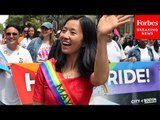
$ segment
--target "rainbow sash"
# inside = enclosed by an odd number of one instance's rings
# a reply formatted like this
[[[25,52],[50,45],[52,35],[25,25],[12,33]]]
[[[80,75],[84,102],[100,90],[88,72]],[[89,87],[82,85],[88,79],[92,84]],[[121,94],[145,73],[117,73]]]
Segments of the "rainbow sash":
[[[48,60],[47,61],[42,63],[41,66],[43,72],[47,82],[53,94],[56,98],[60,105],[72,105],[74,104],[72,99],[71,98],[71,97],[64,84],[62,80],[61,81],[61,77],[55,70],[55,63],[53,66],[52,61],[52,59]]]
[[[105,93],[109,93],[108,92],[107,88],[105,84],[102,85],[102,86]]]

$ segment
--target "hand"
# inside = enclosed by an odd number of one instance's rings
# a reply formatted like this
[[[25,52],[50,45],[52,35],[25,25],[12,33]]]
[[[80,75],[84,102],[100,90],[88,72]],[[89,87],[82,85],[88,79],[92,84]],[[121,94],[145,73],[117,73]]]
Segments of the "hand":
[[[10,70],[12,63],[7,63],[7,65],[9,68]]]
[[[108,33],[115,28],[119,27],[120,26],[129,22],[130,22],[130,18],[134,16],[132,15],[103,15],[100,19],[97,27],[97,31],[99,35],[106,35],[106,37]]]
[[[128,58],[128,61],[135,62],[137,61],[136,57],[132,57]]]

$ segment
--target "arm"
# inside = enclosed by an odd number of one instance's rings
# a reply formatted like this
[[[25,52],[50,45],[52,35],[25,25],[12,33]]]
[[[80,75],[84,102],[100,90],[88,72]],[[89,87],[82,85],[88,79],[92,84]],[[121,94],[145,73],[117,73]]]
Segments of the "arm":
[[[123,62],[136,62],[137,60],[137,58],[133,56],[133,57],[126,58],[120,61]]]
[[[107,81],[109,74],[109,66],[107,50],[107,43],[108,33],[115,28],[117,28],[119,26],[127,23],[131,21],[128,19],[132,16],[130,15],[114,15],[106,16],[108,15],[103,15],[100,19],[97,28],[97,41],[98,39],[97,47],[97,51],[95,61],[94,69],[94,73],[92,73],[91,78],[91,83],[94,85],[99,85],[103,84]]]

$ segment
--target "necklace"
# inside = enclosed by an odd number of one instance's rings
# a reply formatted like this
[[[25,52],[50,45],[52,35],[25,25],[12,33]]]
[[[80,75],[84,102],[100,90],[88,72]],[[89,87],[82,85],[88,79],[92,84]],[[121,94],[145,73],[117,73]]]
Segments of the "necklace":
[[[72,74],[65,74],[65,78],[68,78],[66,79],[71,78],[72,78]]]
[[[68,79],[69,78],[73,78],[79,76],[80,76],[80,75],[76,67],[75,67],[71,69],[66,68],[68,67],[64,67],[63,66],[62,71],[64,78]]]
[[[76,77],[80,75],[77,71],[71,70],[69,71],[64,71],[62,72],[64,77],[64,78],[69,79],[67,78],[72,78]]]
[[[69,79],[67,78],[72,78],[76,76],[76,73],[73,71],[67,71],[69,72],[65,72],[63,73],[64,77],[64,78]]]

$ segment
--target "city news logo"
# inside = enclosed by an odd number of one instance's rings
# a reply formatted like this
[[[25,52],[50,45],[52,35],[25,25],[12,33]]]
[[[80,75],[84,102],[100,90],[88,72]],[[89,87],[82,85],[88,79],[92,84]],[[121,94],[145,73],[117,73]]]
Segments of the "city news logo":
[[[160,15],[135,15],[134,18],[134,25],[135,39],[160,39]]]

